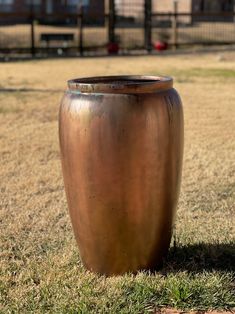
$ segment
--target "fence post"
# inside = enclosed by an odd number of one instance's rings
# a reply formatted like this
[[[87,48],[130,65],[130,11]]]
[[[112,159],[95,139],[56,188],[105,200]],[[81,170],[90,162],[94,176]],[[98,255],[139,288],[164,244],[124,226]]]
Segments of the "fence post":
[[[145,0],[145,4],[144,2],[145,8],[145,17],[144,25],[145,29],[144,31],[145,45],[145,49],[150,53],[152,50],[152,0]]]
[[[84,49],[83,48],[83,34],[84,18],[84,14],[83,7],[81,4],[80,8],[77,21],[78,21],[79,37],[79,50],[80,56],[83,56]]]
[[[235,24],[235,0],[233,0],[233,21]]]
[[[30,23],[31,29],[31,54],[33,58],[35,55],[35,28],[34,30],[35,24],[33,10],[31,9]]]
[[[108,39],[109,23],[109,8],[108,3],[109,2],[105,1],[106,6],[105,7],[105,18],[104,22],[106,23],[104,23],[106,35],[107,37],[107,41],[108,43]]]
[[[109,16],[108,33],[108,42],[110,43],[114,43],[115,41],[115,0],[109,0]]]
[[[172,27],[173,43],[174,50],[175,49],[177,49],[178,41],[178,35],[177,24],[178,8],[178,1],[176,0],[173,1],[174,9],[173,7],[174,13],[173,11]]]

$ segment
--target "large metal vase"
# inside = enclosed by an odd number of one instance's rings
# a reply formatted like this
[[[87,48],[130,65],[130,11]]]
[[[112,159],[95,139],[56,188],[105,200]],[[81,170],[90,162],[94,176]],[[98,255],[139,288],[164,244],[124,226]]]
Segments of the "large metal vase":
[[[81,259],[86,268],[97,273],[108,275],[122,274],[126,272],[136,272],[142,269],[155,270],[161,265],[170,243],[180,186],[183,150],[183,116],[181,100],[173,86],[172,79],[167,77],[131,76],[112,77],[100,77],[71,80],[60,107],[59,128],[61,154],[64,182],[71,219],[76,239],[78,243]]]

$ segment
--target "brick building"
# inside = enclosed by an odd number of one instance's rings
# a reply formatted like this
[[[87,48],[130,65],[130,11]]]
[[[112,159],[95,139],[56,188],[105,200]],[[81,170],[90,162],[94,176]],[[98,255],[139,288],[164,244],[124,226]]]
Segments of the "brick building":
[[[61,12],[71,12],[69,13],[77,12],[78,9],[82,4],[85,10],[102,13],[104,10],[104,1],[90,0],[0,0],[0,12],[25,12],[29,11],[32,6],[35,12],[39,12],[45,14],[51,14]]]
[[[104,20],[105,5],[107,13],[109,0],[0,0],[0,12],[9,12],[24,13],[29,12],[32,7],[34,12],[43,15],[61,13],[76,13],[82,3],[87,17],[87,20],[91,19],[91,22],[96,19]],[[235,0],[177,0],[178,6],[178,12],[188,13],[201,12],[234,12]],[[143,17],[144,4],[145,0],[115,0],[115,3],[117,15],[126,16]],[[152,6],[153,12],[172,12],[174,0],[152,0]],[[192,17],[196,20],[200,20],[200,17]],[[203,20],[207,19],[205,16]]]
[[[83,6],[85,15],[88,22],[90,21],[96,23],[99,21],[103,21],[104,17],[104,0],[98,0],[100,1],[94,0],[0,0],[0,13],[2,12],[15,13],[19,14],[19,19],[21,14],[24,15],[33,11],[37,15],[44,16],[52,14],[66,13],[71,14],[78,12],[82,4]]]

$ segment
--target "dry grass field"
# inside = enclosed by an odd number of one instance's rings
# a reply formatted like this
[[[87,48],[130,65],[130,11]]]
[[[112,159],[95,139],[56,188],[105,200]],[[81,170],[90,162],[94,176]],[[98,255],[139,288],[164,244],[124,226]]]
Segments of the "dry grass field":
[[[0,248],[0,313],[154,313],[156,309],[169,307],[184,310],[235,309],[235,152],[235,53],[226,52],[219,58],[216,54],[193,55],[128,57],[47,60],[4,63],[0,64],[0,193]],[[81,76],[119,74],[133,74],[172,75],[175,80],[175,85],[182,97],[185,117],[185,148],[182,186],[178,209],[176,228],[176,247],[172,247],[161,271],[154,274],[140,272],[135,276],[128,274],[122,277],[104,278],[88,272],[81,265],[68,214],[61,172],[58,138],[58,107],[68,79]]]

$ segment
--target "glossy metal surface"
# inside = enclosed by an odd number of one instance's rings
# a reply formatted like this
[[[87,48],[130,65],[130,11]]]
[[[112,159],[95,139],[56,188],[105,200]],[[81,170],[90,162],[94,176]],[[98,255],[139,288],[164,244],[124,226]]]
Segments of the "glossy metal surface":
[[[129,271],[136,272],[141,269],[156,269],[160,266],[169,246],[179,192],[183,151],[183,115],[181,102],[177,93],[172,87],[172,82],[171,78],[146,77],[137,76],[133,77],[113,77],[82,79],[69,82],[69,90],[65,93],[60,110],[59,126],[62,166],[67,199],[74,232],[77,240],[82,261],[88,269],[101,274],[109,275],[122,274]]]

